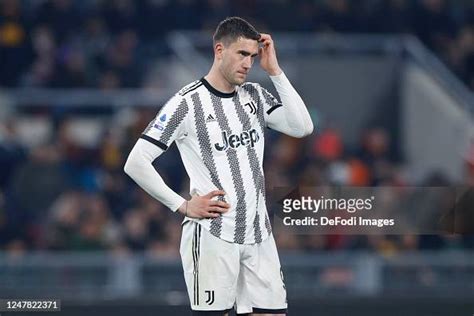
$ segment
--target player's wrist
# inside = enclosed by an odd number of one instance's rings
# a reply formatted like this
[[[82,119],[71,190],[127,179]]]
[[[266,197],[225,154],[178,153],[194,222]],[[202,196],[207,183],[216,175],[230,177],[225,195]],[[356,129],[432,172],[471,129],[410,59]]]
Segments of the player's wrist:
[[[279,66],[276,67],[268,70],[267,73],[271,76],[276,76],[280,75],[283,71],[282,70]]]
[[[178,209],[178,212],[185,216],[188,216],[188,207],[189,201],[185,200]]]

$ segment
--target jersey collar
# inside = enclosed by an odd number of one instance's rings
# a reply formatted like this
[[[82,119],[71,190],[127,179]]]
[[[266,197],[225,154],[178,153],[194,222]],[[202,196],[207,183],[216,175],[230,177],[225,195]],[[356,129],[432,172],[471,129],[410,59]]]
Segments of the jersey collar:
[[[218,90],[211,86],[209,82],[203,77],[200,80],[209,91],[215,95],[222,98],[231,98],[236,95],[236,91],[234,91],[230,93],[225,93]]]

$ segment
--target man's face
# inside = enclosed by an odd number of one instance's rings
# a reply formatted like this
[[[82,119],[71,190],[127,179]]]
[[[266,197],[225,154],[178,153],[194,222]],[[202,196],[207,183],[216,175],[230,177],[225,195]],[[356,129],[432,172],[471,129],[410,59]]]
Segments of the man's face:
[[[239,37],[237,40],[227,45],[221,44],[216,45],[222,45],[221,49],[217,48],[217,57],[220,61],[219,68],[226,80],[232,85],[240,85],[245,82],[247,76],[253,64],[255,58],[258,54],[258,42],[255,40]]]

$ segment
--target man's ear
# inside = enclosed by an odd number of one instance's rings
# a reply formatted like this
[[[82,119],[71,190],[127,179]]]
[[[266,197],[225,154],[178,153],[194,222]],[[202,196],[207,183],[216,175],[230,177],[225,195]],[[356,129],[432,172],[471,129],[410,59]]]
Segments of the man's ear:
[[[224,46],[222,42],[217,42],[214,46],[214,50],[215,56],[217,59],[221,59],[222,58],[222,54],[224,49]]]

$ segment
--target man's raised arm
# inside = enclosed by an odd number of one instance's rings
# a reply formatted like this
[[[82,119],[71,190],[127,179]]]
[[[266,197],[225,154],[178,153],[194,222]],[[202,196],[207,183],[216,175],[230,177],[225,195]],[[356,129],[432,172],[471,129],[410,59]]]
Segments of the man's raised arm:
[[[304,102],[298,93],[294,88],[279,66],[273,40],[269,34],[261,34],[260,42],[262,45],[259,52],[261,60],[260,61],[261,66],[269,75],[276,89],[281,100],[281,103],[270,94],[269,92],[262,88],[263,99],[265,100],[265,117],[268,127],[286,134],[290,136],[300,138],[311,134],[314,128],[311,117]]]

